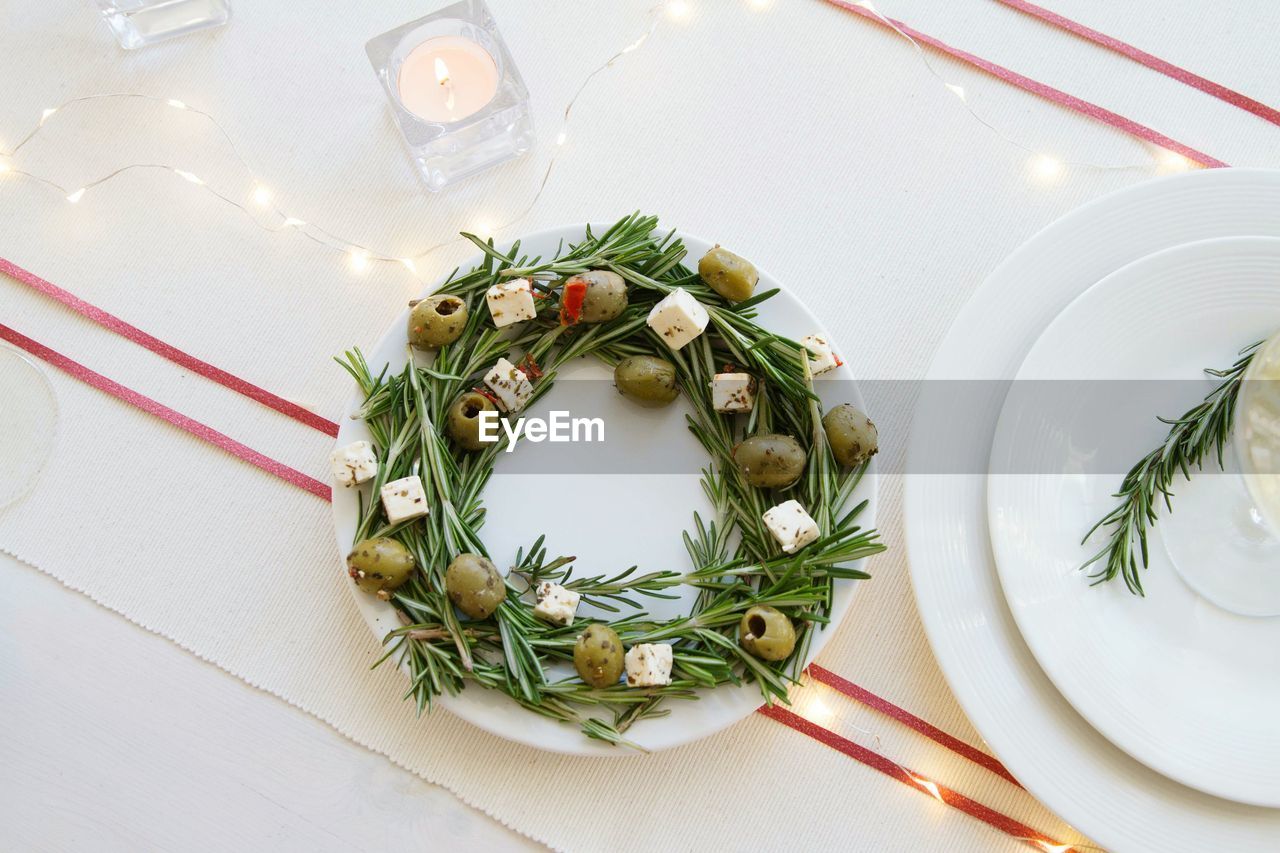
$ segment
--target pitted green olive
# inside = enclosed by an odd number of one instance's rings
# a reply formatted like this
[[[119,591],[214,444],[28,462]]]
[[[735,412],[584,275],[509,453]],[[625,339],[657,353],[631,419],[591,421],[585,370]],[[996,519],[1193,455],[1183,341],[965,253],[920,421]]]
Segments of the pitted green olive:
[[[607,625],[596,623],[587,627],[575,642],[573,659],[575,668],[584,682],[593,687],[601,688],[610,686],[618,682],[624,667],[624,652],[622,643],[617,633]]]
[[[386,597],[389,592],[401,586],[410,578],[415,567],[415,560],[411,552],[399,541],[389,538],[376,538],[359,541],[347,557],[348,573],[358,587],[365,592]]]
[[[698,270],[700,277],[714,290],[727,300],[736,302],[750,298],[760,277],[754,266],[743,258],[717,245],[699,260]]]
[[[779,661],[789,656],[795,647],[796,635],[792,622],[785,614],[770,606],[758,606],[749,608],[741,619],[739,627],[739,643],[749,653],[766,661]]]
[[[733,449],[733,458],[748,484],[756,487],[783,488],[796,482],[803,473],[806,462],[806,452],[795,439],[789,436],[773,434],[751,436],[740,443]]]
[[[628,305],[628,299],[625,280],[618,274],[610,271],[593,270],[573,276],[567,280],[566,285],[576,282],[585,283],[586,289],[579,314],[579,321],[585,323],[599,323],[609,321],[621,315]]]
[[[616,387],[623,395],[641,405],[648,407],[659,407],[671,403],[679,394],[675,369],[671,363],[653,356],[634,356],[621,360],[615,368],[614,375]]]
[[[446,570],[445,584],[448,597],[461,612],[474,619],[484,619],[491,615],[506,598],[506,588],[503,579],[492,562],[486,558],[475,554],[463,553],[454,558]]]
[[[847,403],[832,408],[823,418],[823,424],[832,453],[839,464],[846,467],[852,467],[862,464],[878,452],[878,432],[873,422],[862,412]]]
[[[468,309],[466,303],[457,296],[445,294],[436,294],[412,304],[408,325],[409,342],[416,348],[426,350],[435,349],[454,342],[460,337],[468,321]]]
[[[447,427],[448,434],[458,446],[465,450],[474,451],[483,449],[491,443],[480,440],[480,413],[486,411],[498,412],[496,405],[484,395],[473,391],[464,394],[455,401],[448,412]]]

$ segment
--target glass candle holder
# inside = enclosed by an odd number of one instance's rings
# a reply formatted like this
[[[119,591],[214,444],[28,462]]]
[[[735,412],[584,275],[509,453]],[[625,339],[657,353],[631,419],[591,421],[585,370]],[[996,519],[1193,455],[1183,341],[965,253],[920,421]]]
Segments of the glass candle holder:
[[[173,37],[225,24],[229,21],[231,12],[228,0],[95,0],[104,18],[123,48],[134,49]]]
[[[534,135],[526,88],[483,0],[464,0],[376,37],[366,44],[366,51],[390,102],[394,118],[428,189],[434,192],[489,167],[525,154],[533,145]]]

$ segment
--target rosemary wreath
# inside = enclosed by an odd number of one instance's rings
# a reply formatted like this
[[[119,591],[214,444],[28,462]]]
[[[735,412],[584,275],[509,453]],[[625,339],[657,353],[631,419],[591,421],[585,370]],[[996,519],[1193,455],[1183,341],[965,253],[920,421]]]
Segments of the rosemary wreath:
[[[504,253],[489,242],[464,233],[483,253],[483,263],[462,275],[456,270],[437,292],[456,295],[471,309],[461,337],[440,349],[429,367],[409,362],[402,372],[374,374],[358,349],[339,359],[366,397],[356,416],[365,420],[379,455],[374,494],[388,481],[419,474],[434,505],[429,516],[390,526],[378,501],[361,502],[356,538],[393,537],[408,549],[417,563],[411,578],[389,597],[405,624],[385,637],[386,651],[375,665],[394,658],[410,672],[409,690],[420,714],[441,694],[455,694],[470,685],[499,690],[530,711],[577,726],[589,737],[635,747],[624,735],[636,721],[666,714],[665,700],[696,698],[698,690],[724,684],[757,683],[766,702],[787,701],[788,685],[797,679],[816,627],[829,621],[834,580],[870,577],[848,564],[885,550],[874,530],[864,530],[856,523],[867,502],[844,509],[867,467],[841,468],[830,453],[804,347],[756,325],[756,307],[776,294],[776,289],[730,304],[682,264],[686,251],[674,232],[658,237],[658,218],[635,213],[544,260],[521,256],[519,242]],[[531,403],[552,389],[558,369],[573,359],[590,356],[611,365],[628,356],[659,353],[675,365],[680,390],[692,406],[687,425],[711,457],[700,478],[716,517],[697,516],[683,536],[691,567],[640,573],[635,565],[613,576],[575,576],[572,556],[548,559],[543,537],[519,552],[505,580],[508,594],[490,619],[463,620],[446,596],[444,574],[449,561],[463,551],[488,557],[480,532],[485,519],[483,492],[505,437],[471,454],[454,449],[440,431],[449,405],[501,357],[539,366]],[[603,612],[620,613],[619,604],[639,609],[644,598],[674,598],[673,588],[690,585],[699,591],[690,614],[660,621],[639,610],[609,622],[625,644],[661,642],[673,644],[672,682],[663,687],[591,686],[576,678],[554,679],[548,668],[571,659],[576,638],[594,619],[577,616],[570,625],[556,626],[536,618],[526,593],[542,581],[557,582]],[[731,455],[741,436],[776,431],[794,436],[807,452],[802,478],[785,492],[803,503],[822,531],[818,539],[792,556],[781,552],[761,520],[773,493],[746,484]],[[629,306],[618,318],[593,326],[559,323],[560,286],[566,277],[591,270],[613,271],[628,283]],[[791,618],[800,637],[788,658],[771,663],[746,653],[735,636],[743,612],[756,605],[773,606]],[[652,305],[679,286],[705,305],[711,320],[705,334],[674,353],[645,323]],[[494,329],[479,306],[490,286],[515,277],[531,278],[540,303],[536,317],[523,323],[514,335]],[[736,363],[760,380],[754,410],[745,417],[716,413],[709,391],[716,364]]]
[[[1138,559],[1140,554],[1142,570],[1149,564],[1148,531],[1158,520],[1158,506],[1163,503],[1167,511],[1172,511],[1172,484],[1179,473],[1190,481],[1192,469],[1200,469],[1206,459],[1212,457],[1222,468],[1224,449],[1233,429],[1236,406],[1242,382],[1260,343],[1246,347],[1232,366],[1225,370],[1206,369],[1205,373],[1223,381],[1200,403],[1177,419],[1159,418],[1170,427],[1163,443],[1140,460],[1126,475],[1116,496],[1119,504],[1088,531],[1083,541],[1087,542],[1099,529],[1110,527],[1108,543],[1083,565],[1082,569],[1097,565],[1091,576],[1096,584],[1122,576],[1131,594],[1144,595]]]

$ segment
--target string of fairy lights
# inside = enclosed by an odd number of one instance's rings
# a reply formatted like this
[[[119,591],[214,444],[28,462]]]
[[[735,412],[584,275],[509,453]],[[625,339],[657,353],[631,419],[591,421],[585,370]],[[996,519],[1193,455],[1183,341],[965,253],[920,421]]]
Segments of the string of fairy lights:
[[[949,81],[934,65],[929,54],[920,43],[893,20],[886,16],[869,0],[862,0],[853,4],[866,10],[910,44],[929,75],[957,98],[972,118],[1004,142],[1029,154],[1028,166],[1033,176],[1045,181],[1056,179],[1069,166],[1105,171],[1149,170],[1153,168],[1163,172],[1184,171],[1192,166],[1192,162],[1177,152],[1152,146],[1154,163],[1136,163],[1104,164],[1081,160],[1060,159],[1024,142],[1002,130],[973,107],[963,86]]]
[[[363,272],[373,263],[400,264],[419,279],[418,262],[461,239],[454,236],[417,251],[402,253],[380,250],[283,210],[268,183],[260,179],[231,136],[215,116],[178,99],[137,92],[112,92],[75,97],[42,111],[39,121],[12,149],[0,152],[0,177],[11,176],[30,180],[53,190],[71,204],[78,204],[89,192],[125,174],[140,171],[165,171],[204,191],[248,217],[257,226],[270,232],[293,232],[322,247],[345,255],[352,271]],[[179,164],[146,162],[123,165],[78,187],[67,187],[54,180],[20,167],[15,158],[44,132],[51,119],[69,109],[89,102],[105,100],[142,100],[203,118],[227,147],[235,163],[248,176],[252,187],[244,199],[222,191]],[[1104,170],[1141,170],[1177,171],[1189,168],[1190,162],[1177,153],[1161,149],[1153,150],[1153,163],[1116,165],[1059,159],[1007,133],[973,107],[963,86],[949,80],[937,68],[922,45],[868,1],[857,2],[912,46],[929,75],[960,101],[970,117],[1006,143],[1029,154],[1028,166],[1033,177],[1042,182],[1055,181],[1068,166]],[[595,79],[649,41],[663,19],[678,24],[688,23],[694,16],[694,7],[686,0],[664,0],[647,10],[645,27],[639,35],[586,75],[560,114],[560,125],[544,168],[527,204],[511,217],[495,227],[481,220],[470,229],[481,237],[489,237],[520,222],[535,209],[549,185],[569,135],[570,123],[576,105]],[[759,13],[773,6],[772,0],[745,0],[745,6]]]
[[[37,124],[9,151],[0,151],[0,176],[9,175],[30,180],[54,190],[72,204],[78,204],[88,192],[131,171],[166,171],[200,188],[246,216],[257,226],[270,232],[292,231],[321,246],[345,254],[352,269],[361,273],[372,263],[399,263],[418,278],[417,262],[462,238],[453,237],[407,255],[377,250],[359,241],[335,233],[315,223],[293,216],[278,205],[271,189],[260,179],[223,124],[213,115],[178,99],[135,92],[110,92],[71,98],[53,107],[44,109]],[[152,102],[173,110],[190,113],[205,119],[228,149],[234,162],[252,179],[252,189],[245,201],[224,193],[193,172],[169,163],[133,163],[122,166],[74,189],[42,175],[17,167],[15,157],[41,133],[52,117],[77,105],[95,101],[127,99]],[[681,0],[670,0],[651,8],[647,15],[647,26],[641,34],[587,74],[562,110],[560,127],[555,139],[555,145],[529,202],[514,216],[496,227],[483,222],[476,223],[472,230],[480,236],[488,237],[521,221],[534,209],[546,190],[568,137],[570,119],[579,100],[598,75],[614,67],[622,58],[640,48],[654,33],[661,19],[660,12],[670,7],[672,17],[678,19],[688,12]],[[275,221],[263,221],[254,209],[273,215]]]

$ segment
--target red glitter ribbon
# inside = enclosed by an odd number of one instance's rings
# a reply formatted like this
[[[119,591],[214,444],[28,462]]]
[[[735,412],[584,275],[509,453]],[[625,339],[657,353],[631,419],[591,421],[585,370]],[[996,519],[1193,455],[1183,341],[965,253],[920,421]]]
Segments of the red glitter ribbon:
[[[329,486],[295,469],[264,455],[218,431],[122,385],[37,342],[5,325],[0,324],[0,339],[5,340],[60,369],[77,379],[157,417],[245,461],[325,500],[331,500],[331,490]]]
[[[1053,839],[1002,813],[994,810],[952,789],[918,776],[900,765],[807,719],[777,705],[769,705],[759,709],[759,713],[784,724],[912,788],[933,795],[943,803],[967,814],[1017,839],[1046,846],[1059,846]]]
[[[886,27],[895,27],[921,44],[938,50],[1033,94],[1106,124],[1138,138],[1179,154],[1192,161],[1206,167],[1226,167],[1228,164],[1170,138],[1146,126],[1094,104],[945,43],[896,20],[881,17],[879,13],[846,0],[824,0],[827,2]]]
[[[0,272],[54,299],[101,326],[181,366],[210,379],[220,385],[259,402],[325,434],[336,437],[340,428],[337,424],[239,377],[218,368],[152,336],[118,317],[99,308],[4,258],[0,258]]]
[[[996,758],[951,735],[886,699],[816,664],[811,664],[808,668],[809,675],[816,680],[904,724],[919,733],[963,757],[1020,787],[1020,783],[1013,776]]]
[[[1031,15],[1053,26],[1063,29],[1124,56],[1164,75],[1201,91],[1227,103],[1249,112],[1275,125],[1280,125],[1280,111],[1144,51],[1132,45],[1024,0],[995,0],[1020,12]]]

